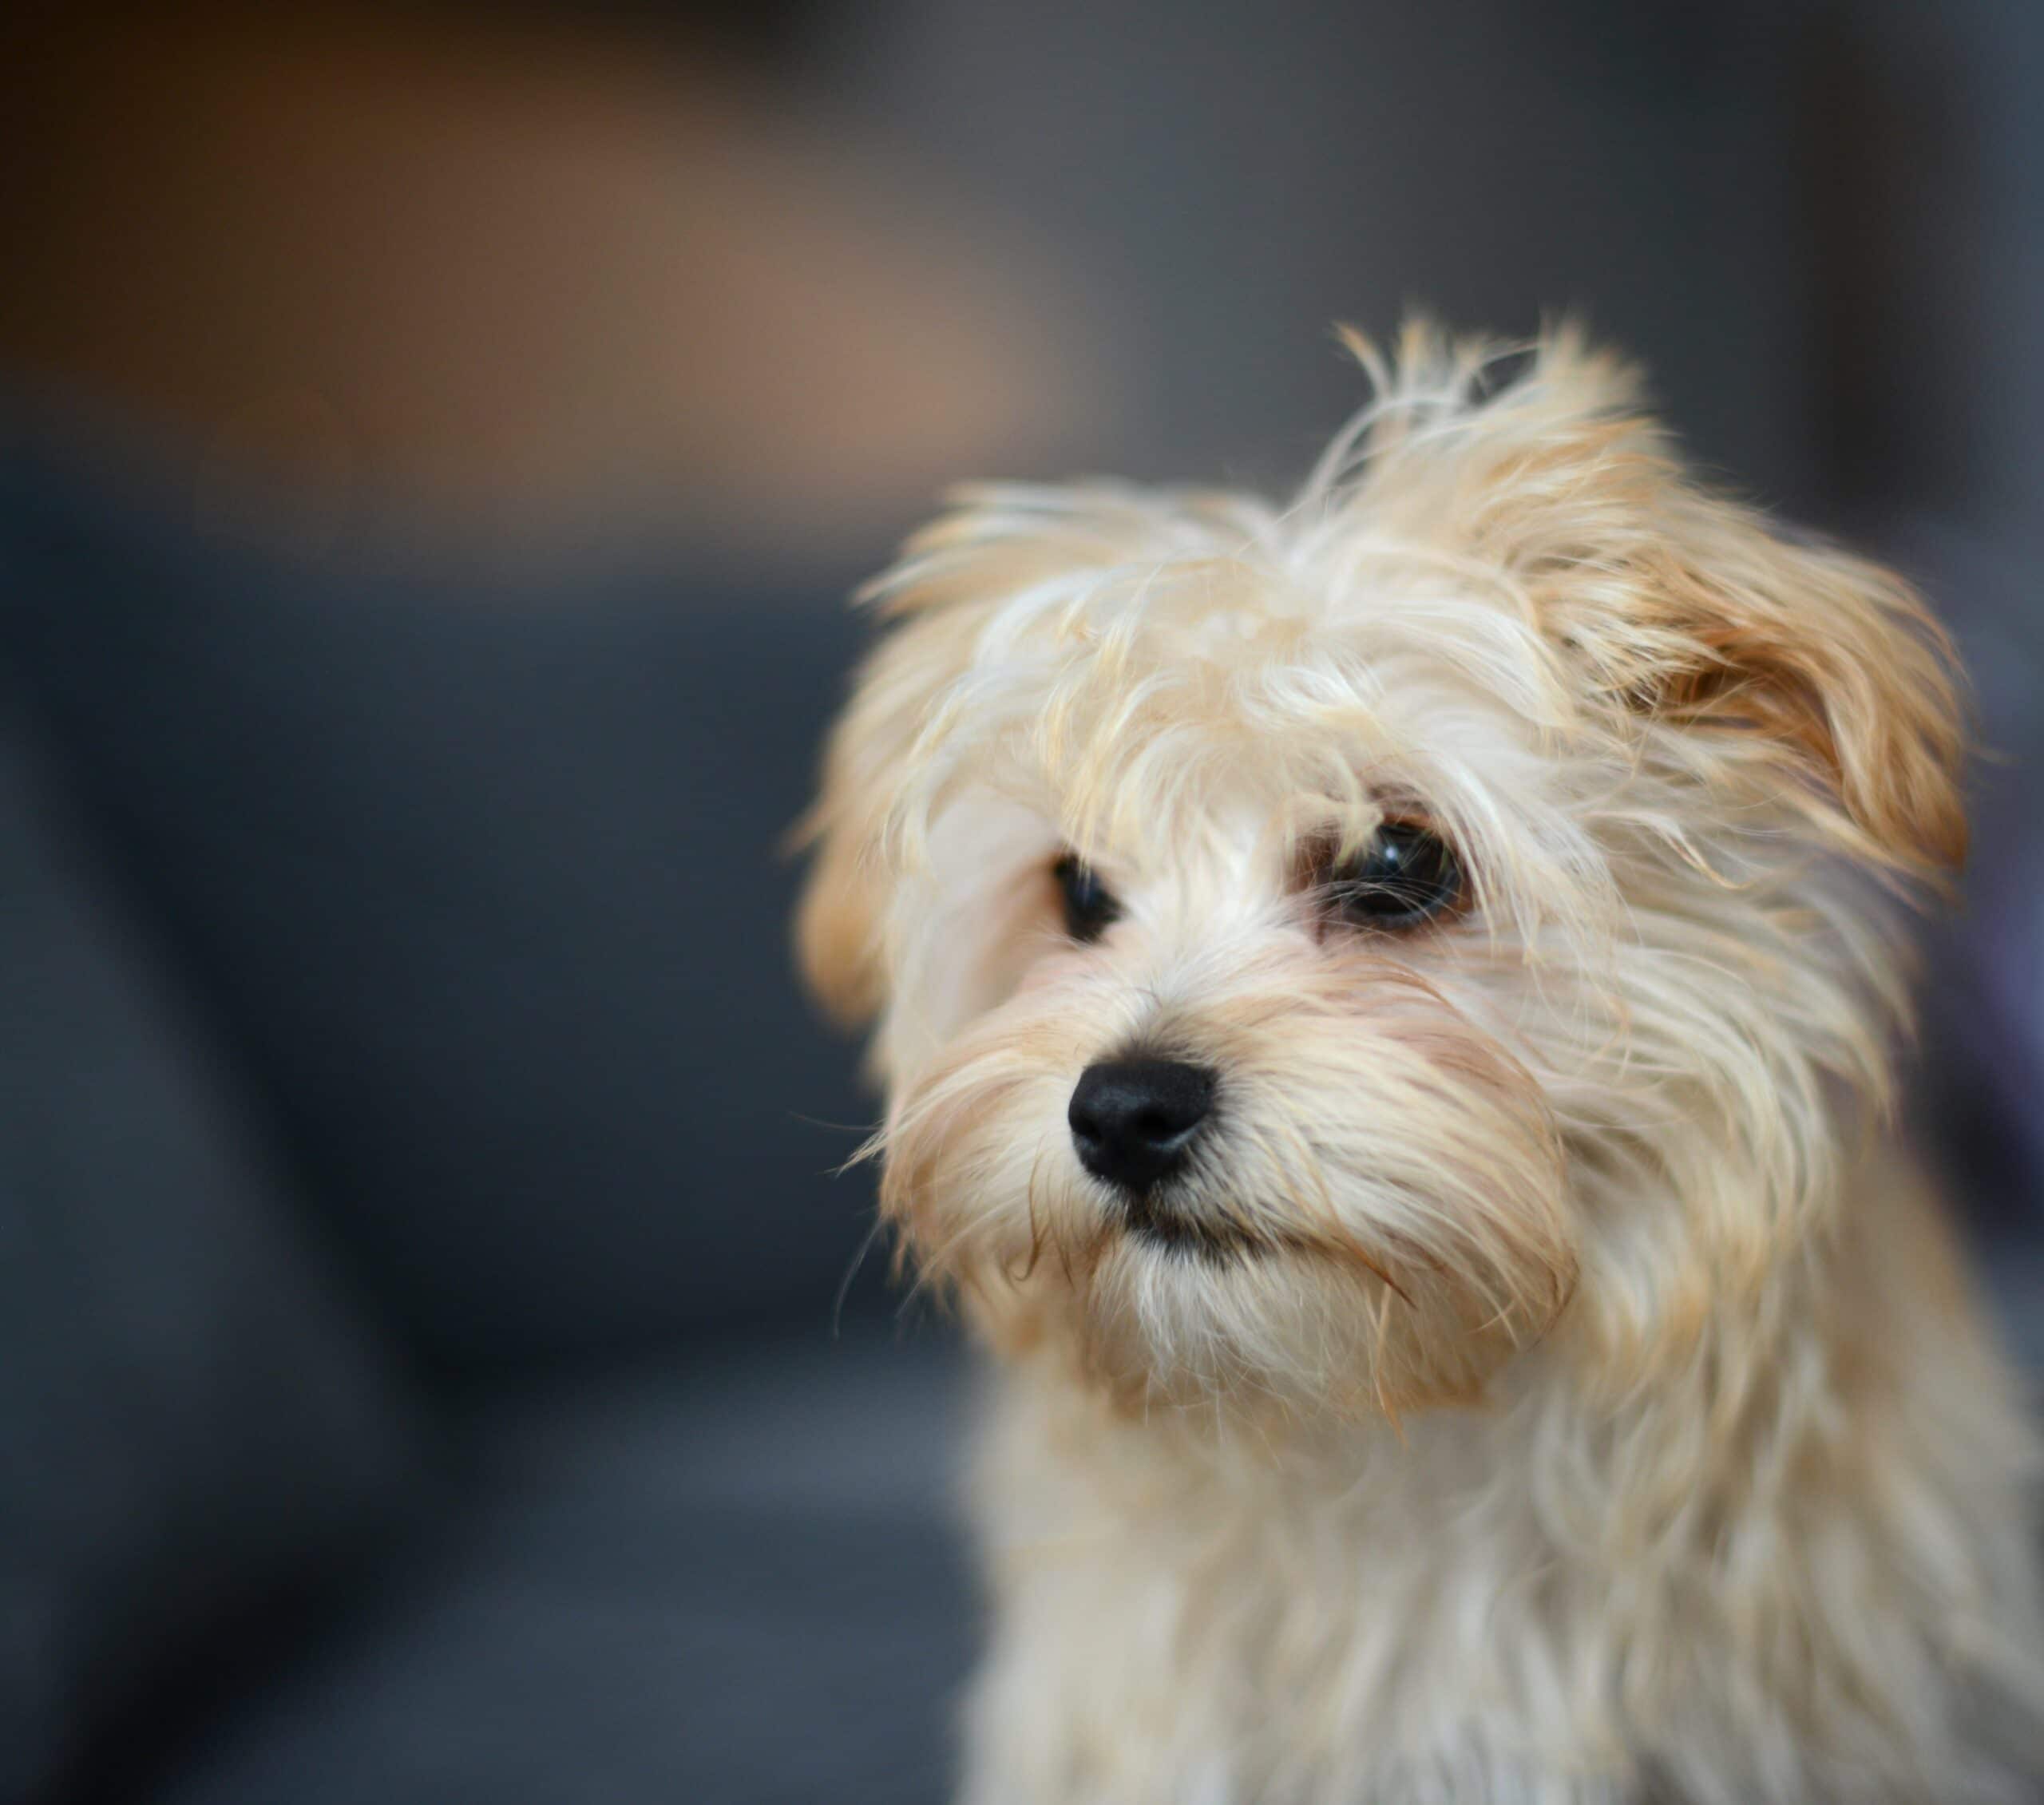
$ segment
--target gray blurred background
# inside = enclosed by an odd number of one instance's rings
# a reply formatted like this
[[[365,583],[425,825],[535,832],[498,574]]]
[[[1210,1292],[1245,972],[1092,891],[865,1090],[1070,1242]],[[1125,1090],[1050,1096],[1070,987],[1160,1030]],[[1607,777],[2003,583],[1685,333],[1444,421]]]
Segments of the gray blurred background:
[[[2044,1372],[2044,810],[2036,801],[2044,571],[2044,10],[2024,2],[1295,5],[782,0],[778,4],[117,7],[24,0],[0,26],[0,1802],[936,1800],[976,1611],[949,1502],[962,1374],[942,1324],[897,1315],[877,1259],[850,1273],[870,1217],[870,1180],[831,1175],[874,1106],[793,991],[784,947],[794,874],[779,850],[862,632],[841,600],[958,476],[1118,473],[1285,484],[1361,396],[1331,323],[1388,332],[1409,305],[1511,334],[1568,309],[1638,355],[1697,457],[1785,515],[1868,542],[1920,578],[1955,625],[1975,670],[1985,741],[1966,909],[1935,941],[1915,1130],[1957,1182],[2013,1337]]]

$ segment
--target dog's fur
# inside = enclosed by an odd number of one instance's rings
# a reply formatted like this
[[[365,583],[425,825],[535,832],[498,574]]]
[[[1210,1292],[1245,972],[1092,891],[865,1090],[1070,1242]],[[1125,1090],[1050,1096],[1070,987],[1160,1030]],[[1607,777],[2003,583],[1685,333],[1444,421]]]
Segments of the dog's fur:
[[[976,1805],[1336,1805],[2011,1802],[2035,1798],[2044,1641],[2028,1495],[2038,1450],[1937,1201],[1884,1135],[1909,968],[1903,917],[1963,857],[1962,716],[1946,641],[1899,579],[1699,486],[1640,406],[1628,369],[1560,331],[1501,382],[1492,350],[1412,328],[1388,366],[1356,340],[1377,393],[1291,503],[1107,485],[969,489],[871,592],[890,622],[830,742],[798,942],[813,986],[845,1018],[877,1017],[883,1207],[924,1281],[956,1295],[998,1361],[974,1497],[996,1605],[992,1648],[970,1702],[965,1798]],[[1082,1067],[1135,1047],[1194,1056],[1219,1073],[1219,1114],[1178,1206],[1227,1230],[1206,1255],[1144,1241],[1074,1155],[1066,1106]],[[1312,848],[1365,844],[1388,811],[1434,823],[1469,873],[1471,907],[1404,935],[1329,924],[1301,877]],[[1051,866],[1068,848],[1098,869],[1127,912],[1094,945],[1063,935]]]

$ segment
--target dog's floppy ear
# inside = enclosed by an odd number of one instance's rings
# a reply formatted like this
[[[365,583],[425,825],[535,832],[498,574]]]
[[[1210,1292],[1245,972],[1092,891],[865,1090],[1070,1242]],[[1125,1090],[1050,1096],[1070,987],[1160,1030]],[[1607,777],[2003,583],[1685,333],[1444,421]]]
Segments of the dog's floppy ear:
[[[818,798],[797,829],[798,842],[811,849],[811,861],[795,916],[795,948],[798,968],[811,994],[840,1025],[850,1029],[868,1023],[884,1002],[884,955],[881,936],[885,885],[877,868],[885,810],[883,735],[861,694],[835,723],[827,745]]]
[[[832,728],[826,748],[818,798],[796,829],[797,844],[811,849],[812,861],[795,916],[798,965],[813,996],[845,1027],[866,1026],[885,1003],[887,989],[886,915],[901,855],[897,817],[913,774],[920,769],[917,749],[940,698],[967,660],[974,611],[964,604],[924,605],[917,613],[893,602],[892,592],[904,564],[871,585],[861,600],[879,600],[896,618],[855,675],[850,699]]]
[[[811,993],[833,1019],[846,1029],[863,1026],[876,1013],[881,999],[878,933],[877,887],[861,865],[857,848],[844,836],[826,833],[805,884],[796,919],[796,944],[798,967]]]
[[[1712,738],[1715,750],[1791,798],[1833,842],[1886,865],[1922,873],[1956,869],[1966,856],[1967,827],[1961,786],[1967,737],[1949,643],[1916,595],[1897,575],[1834,546],[1784,536],[1749,509],[1684,487],[1662,500],[1658,532],[1632,552],[1630,563],[1562,588],[1554,597],[1555,622],[1570,648],[1625,705],[1661,722]]]
[[[1408,329],[1394,370],[1372,362],[1388,399],[1372,426],[1360,500],[1404,526],[1507,572],[1511,588],[1616,726],[1650,725],[1709,736],[1710,776],[1789,799],[1825,838],[1881,865],[1925,873],[1958,866],[1967,841],[1960,783],[1966,737],[1949,645],[1915,594],[1899,577],[1848,552],[1781,531],[1758,511],[1693,481],[1670,440],[1642,410],[1636,373],[1565,326],[1547,335],[1522,374],[1492,394],[1472,378],[1483,347],[1456,347],[1423,323]]]

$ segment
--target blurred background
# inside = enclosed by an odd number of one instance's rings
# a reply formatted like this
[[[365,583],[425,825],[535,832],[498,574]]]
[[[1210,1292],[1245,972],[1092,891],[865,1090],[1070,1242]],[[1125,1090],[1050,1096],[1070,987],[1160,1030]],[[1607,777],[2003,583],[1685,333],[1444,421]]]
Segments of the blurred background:
[[[1785,514],[1871,543],[1926,583],[1967,647],[1987,742],[1967,912],[1937,940],[1915,1110],[1919,1138],[1958,1178],[2011,1333],[2044,1372],[2044,810],[2036,800],[2044,653],[2044,10],[2021,0],[1350,4],[936,0],[128,7],[14,0],[0,37],[0,1800],[410,1805],[445,1801],[937,1800],[975,1605],[949,1525],[961,1371],[941,1324],[897,1317],[877,1258],[847,1278],[869,1219],[870,1181],[832,1175],[873,1105],[793,991],[784,945],[794,872],[779,849],[862,633],[841,600],[958,476],[1087,473],[1284,483],[1361,396],[1330,324],[1388,331],[1409,303],[1509,334],[1569,308],[1639,355],[1696,455]]]

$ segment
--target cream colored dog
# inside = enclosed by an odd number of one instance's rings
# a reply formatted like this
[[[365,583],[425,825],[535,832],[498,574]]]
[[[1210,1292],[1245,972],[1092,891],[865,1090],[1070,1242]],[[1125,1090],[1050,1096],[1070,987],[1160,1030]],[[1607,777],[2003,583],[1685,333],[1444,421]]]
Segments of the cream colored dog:
[[[965,1799],[978,1805],[1288,1805],[2031,1801],[2044,1708],[2044,1621],[2027,1494],[2038,1451],[1939,1205],[1882,1134],[1909,967],[1898,905],[1960,861],[1962,728],[1944,641],[1900,580],[1843,552],[1795,540],[1689,478],[1622,366],[1561,332],[1492,393],[1490,353],[1412,330],[1389,369],[1357,341],[1378,393],[1291,502],[1107,485],[969,489],[873,590],[890,623],[831,742],[799,941],[814,988],[846,1017],[877,1016],[884,1209],[924,1279],[955,1293],[999,1368],[974,1496],[996,1607],[992,1650],[971,1699]]]

